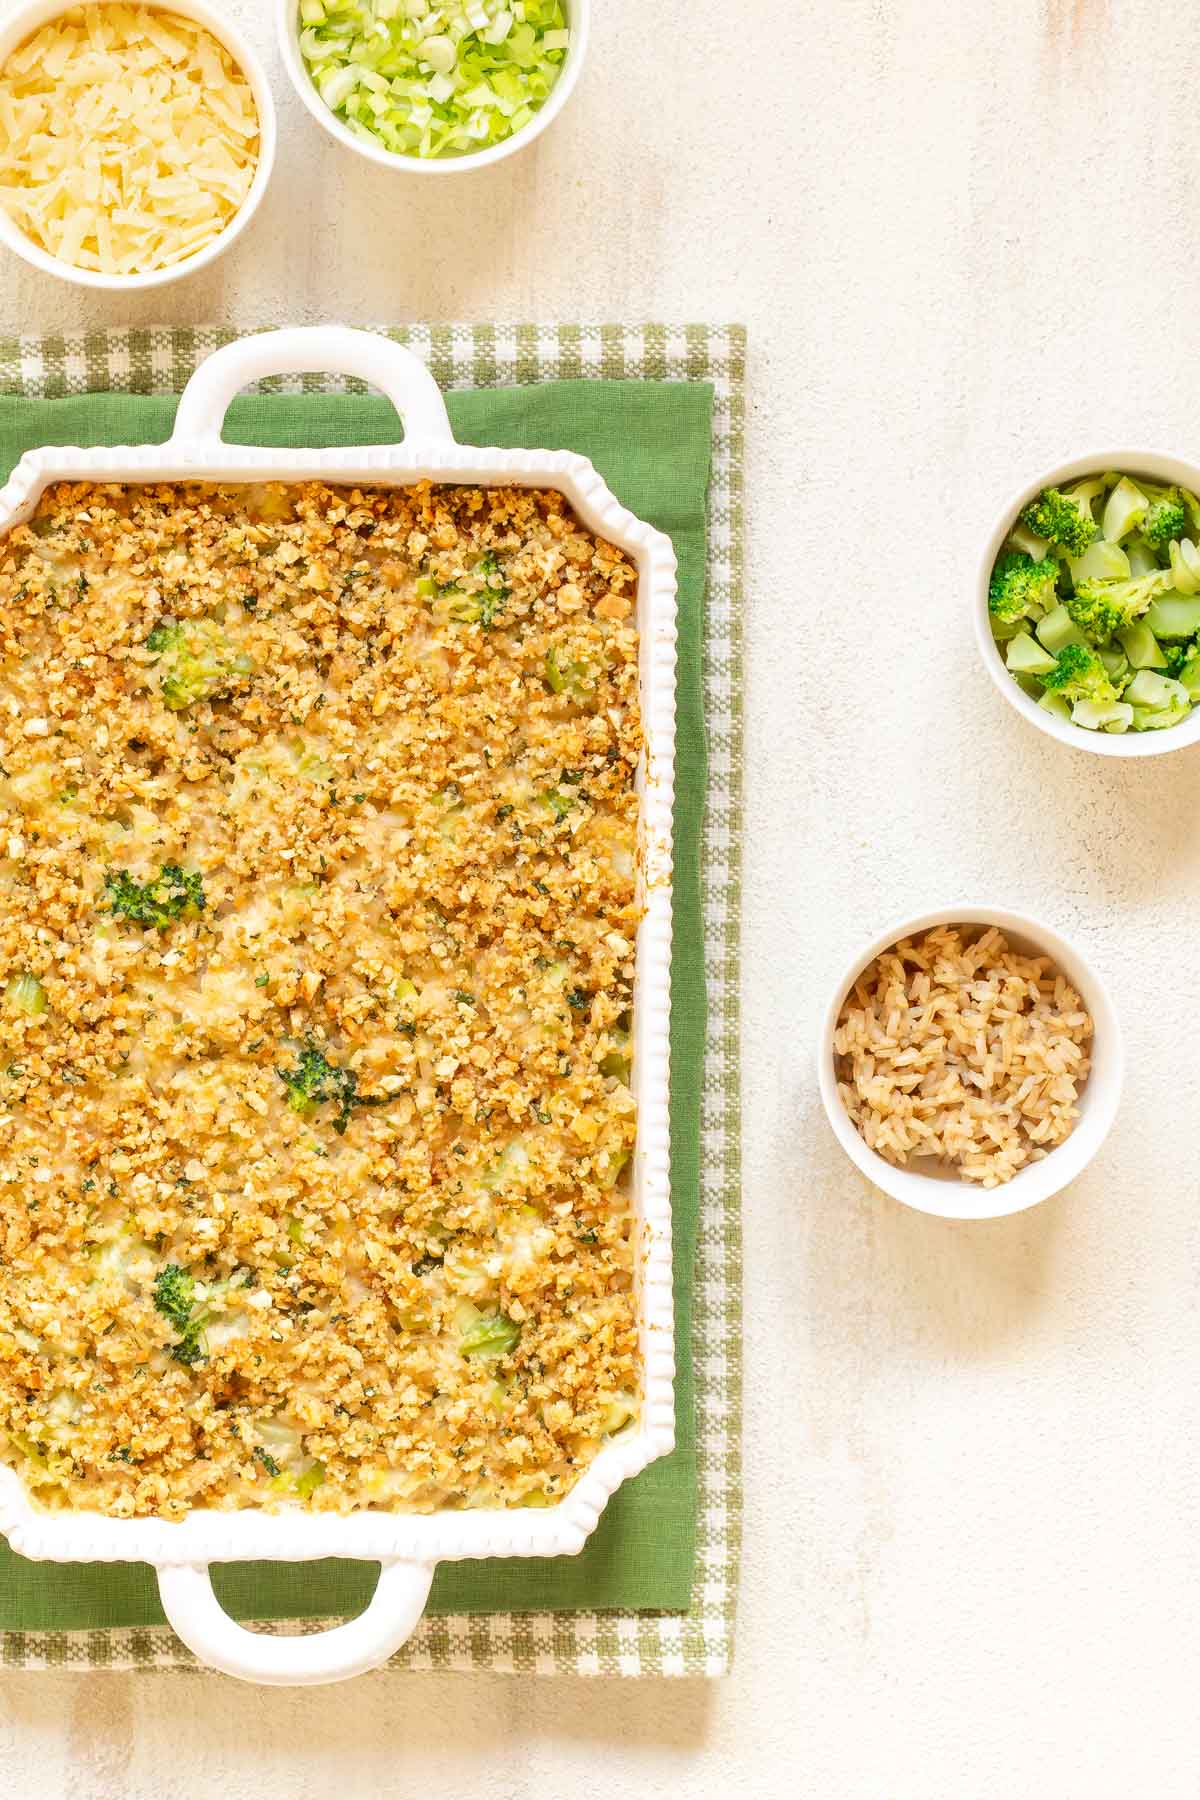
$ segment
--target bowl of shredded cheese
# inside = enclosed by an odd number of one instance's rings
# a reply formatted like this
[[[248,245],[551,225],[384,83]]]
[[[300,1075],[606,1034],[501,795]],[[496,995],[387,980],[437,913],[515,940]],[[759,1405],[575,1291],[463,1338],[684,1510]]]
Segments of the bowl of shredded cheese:
[[[13,12],[0,30],[0,240],[35,267],[78,284],[112,290],[148,288],[194,273],[227,248],[257,208],[270,174],[275,144],[275,110],[264,70],[239,33],[201,0],[172,0],[170,5],[121,4],[110,0],[64,8],[60,0],[34,0]]]
[[[335,139],[379,165],[408,173],[441,174],[471,170],[499,161],[531,143],[561,111],[578,82],[588,39],[590,0],[276,0],[279,43],[284,64],[305,107]]]

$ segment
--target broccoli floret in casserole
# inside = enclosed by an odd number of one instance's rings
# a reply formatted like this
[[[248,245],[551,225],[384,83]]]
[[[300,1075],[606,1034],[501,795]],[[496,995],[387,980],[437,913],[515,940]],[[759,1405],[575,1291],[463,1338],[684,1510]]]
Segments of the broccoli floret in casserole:
[[[565,794],[558,788],[550,788],[535,797],[534,803],[551,815],[555,824],[560,823],[568,816],[574,803],[574,795]]]
[[[165,931],[173,922],[197,918],[206,906],[201,874],[196,871],[186,871],[178,864],[164,864],[158,876],[148,883],[140,883],[126,870],[111,869],[106,873],[102,903],[110,913],[140,926]]]
[[[194,1302],[195,1281],[193,1276],[177,1264],[167,1264],[159,1271],[154,1282],[155,1307],[181,1334],[190,1328]]]
[[[345,1135],[354,1108],[379,1106],[386,1103],[386,1096],[365,1096],[358,1093],[358,1073],[330,1061],[316,1041],[310,1037],[298,1052],[294,1068],[276,1070],[287,1091],[287,1105],[301,1117],[312,1117],[321,1104],[332,1103],[338,1108],[332,1125],[337,1135]]]
[[[555,695],[565,694],[577,702],[587,701],[594,693],[594,684],[590,671],[585,663],[565,657],[557,645],[552,644],[546,653],[544,664],[544,677],[546,684]]]
[[[153,1301],[156,1309],[178,1333],[176,1343],[169,1348],[174,1360],[188,1367],[208,1358],[209,1348],[206,1333],[225,1314],[225,1299],[233,1292],[244,1287],[247,1278],[245,1273],[217,1281],[199,1283],[189,1271],[174,1263],[168,1263],[158,1271],[153,1284]]]
[[[455,623],[478,624],[485,630],[492,629],[504,607],[504,597],[487,587],[474,594],[456,594],[450,599],[448,609],[449,616]]]
[[[223,696],[241,679],[253,672],[254,664],[250,656],[235,651],[218,622],[208,619],[191,619],[183,621],[164,621],[155,626],[146,641],[146,648],[154,657],[159,678],[159,693],[165,705],[173,711],[182,710],[197,702]]]
[[[171,1349],[172,1358],[189,1367],[206,1356],[203,1338],[203,1330],[207,1317],[204,1307],[196,1302],[195,1278],[179,1265],[171,1263],[163,1267],[154,1279],[154,1306],[178,1333],[178,1340]]]
[[[455,582],[435,590],[445,603],[447,616],[455,623],[478,624],[485,630],[491,630],[504,611],[511,594],[511,588],[506,584],[502,567],[495,553],[489,551],[482,556],[471,572],[472,585],[469,589]]]

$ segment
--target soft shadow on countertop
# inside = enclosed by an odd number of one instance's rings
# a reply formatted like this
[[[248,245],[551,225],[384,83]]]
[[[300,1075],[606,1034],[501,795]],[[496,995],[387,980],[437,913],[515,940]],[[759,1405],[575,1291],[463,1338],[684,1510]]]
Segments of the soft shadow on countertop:
[[[799,1140],[820,1148],[802,1177],[806,1197],[803,1281],[808,1291],[807,1326],[814,1351],[835,1359],[869,1343],[872,1356],[902,1356],[922,1360],[968,1359],[1033,1330],[1047,1290],[1048,1273],[1071,1200],[1071,1190],[1023,1213],[995,1220],[951,1221],[908,1209],[873,1187],[847,1160],[816,1107]]]
[[[1064,931],[1104,929],[1104,921],[1094,919],[1086,900],[1099,889],[1109,896],[1111,926],[1120,925],[1124,908],[1156,908],[1171,891],[1193,891],[1200,876],[1200,839],[1189,829],[1200,772],[1200,745],[1184,745],[1163,754],[1127,759],[1106,757],[1058,743],[1023,725],[1014,715],[996,739],[997,789],[1013,816],[1023,818],[1024,833],[1011,877],[1013,893],[1019,893],[1028,875],[1021,865],[1028,860],[1036,878],[1048,864],[1055,868],[1062,898],[1054,920]],[[980,810],[980,822],[996,818],[987,805]]]
[[[802,1599],[818,1637],[855,1633],[864,1645],[872,1637],[884,1570],[897,1529],[897,1491],[903,1489],[907,1464],[928,1457],[927,1422],[938,1409],[931,1395],[959,1392],[970,1406],[988,1405],[988,1392],[1001,1391],[1028,1357],[1041,1355],[1054,1313],[1054,1283],[1071,1231],[1070,1192],[1010,1218],[963,1222],[918,1213],[876,1190],[845,1157],[812,1091],[792,1097],[791,1163],[797,1229],[788,1250],[787,1284],[797,1300],[783,1315],[775,1348],[791,1368],[797,1457],[793,1473],[800,1514],[808,1520],[809,1542],[796,1563]]]
[[[333,1686],[300,1690],[252,1687],[220,1676],[167,1671],[138,1673],[0,1673],[0,1743],[8,1733],[28,1743],[66,1738],[69,1774],[60,1800],[110,1800],[147,1789],[153,1767],[188,1770],[197,1794],[221,1792],[236,1800],[276,1789],[260,1780],[277,1762],[293,1762],[302,1745],[306,1780],[294,1790],[294,1800],[334,1792],[347,1796],[425,1792],[451,1752],[457,1781],[473,1767],[505,1775],[503,1790],[488,1782],[474,1791],[521,1800],[545,1793],[543,1746],[568,1740],[598,1757],[657,1750],[663,1777],[703,1754],[713,1701],[713,1684],[698,1680],[639,1680],[385,1671]],[[47,1792],[55,1785],[53,1771],[46,1770]]]

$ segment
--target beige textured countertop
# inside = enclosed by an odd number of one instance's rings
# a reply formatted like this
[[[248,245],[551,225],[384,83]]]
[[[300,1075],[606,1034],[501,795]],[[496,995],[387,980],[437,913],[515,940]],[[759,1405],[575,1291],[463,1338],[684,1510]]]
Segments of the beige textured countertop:
[[[599,0],[591,64],[565,116],[529,155],[464,182],[405,183],[335,150],[293,102],[271,47],[267,0],[232,6],[270,56],[282,107],[280,164],[260,220],[214,272],[131,304],[93,301],[3,261],[0,331],[135,322],[740,317],[751,329],[745,1170],[748,1418],[746,1559],[736,1673],[713,1686],[385,1675],[310,1693],[254,1691],[210,1677],[0,1674],[0,1794],[90,1800],[271,1800],[448,1793],[484,1800],[746,1795],[748,1800],[1185,1800],[1200,1792],[1198,1596],[1200,1215],[1189,1153],[1200,1088],[1192,1047],[1199,990],[1197,753],[1125,767],[1067,753],[1023,728],[979,670],[965,612],[978,543],[1001,499],[1030,471],[1087,445],[1159,444],[1200,455],[1195,194],[1200,60],[1194,13],[1174,0],[802,1]],[[1130,1076],[1119,1130],[1084,1181],[1031,1216],[969,1229],[907,1214],[865,1186],[835,1148],[816,1104],[810,1049],[820,1008],[844,958],[893,915],[972,894],[1050,917],[1108,974],[1127,1030]]]

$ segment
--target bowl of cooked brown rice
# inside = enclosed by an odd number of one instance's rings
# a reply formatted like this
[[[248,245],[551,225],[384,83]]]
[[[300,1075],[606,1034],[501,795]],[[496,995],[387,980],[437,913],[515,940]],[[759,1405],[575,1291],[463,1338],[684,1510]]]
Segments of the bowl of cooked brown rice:
[[[1105,986],[1087,960],[1053,929],[1017,913],[969,906],[924,914],[884,933],[856,958],[835,992],[823,1023],[819,1061],[820,1092],[832,1127],[846,1153],[875,1185],[910,1207],[948,1218],[988,1218],[1019,1212],[1059,1192],[1080,1173],[1102,1145],[1117,1112],[1123,1077],[1123,1053],[1118,1019]]]

